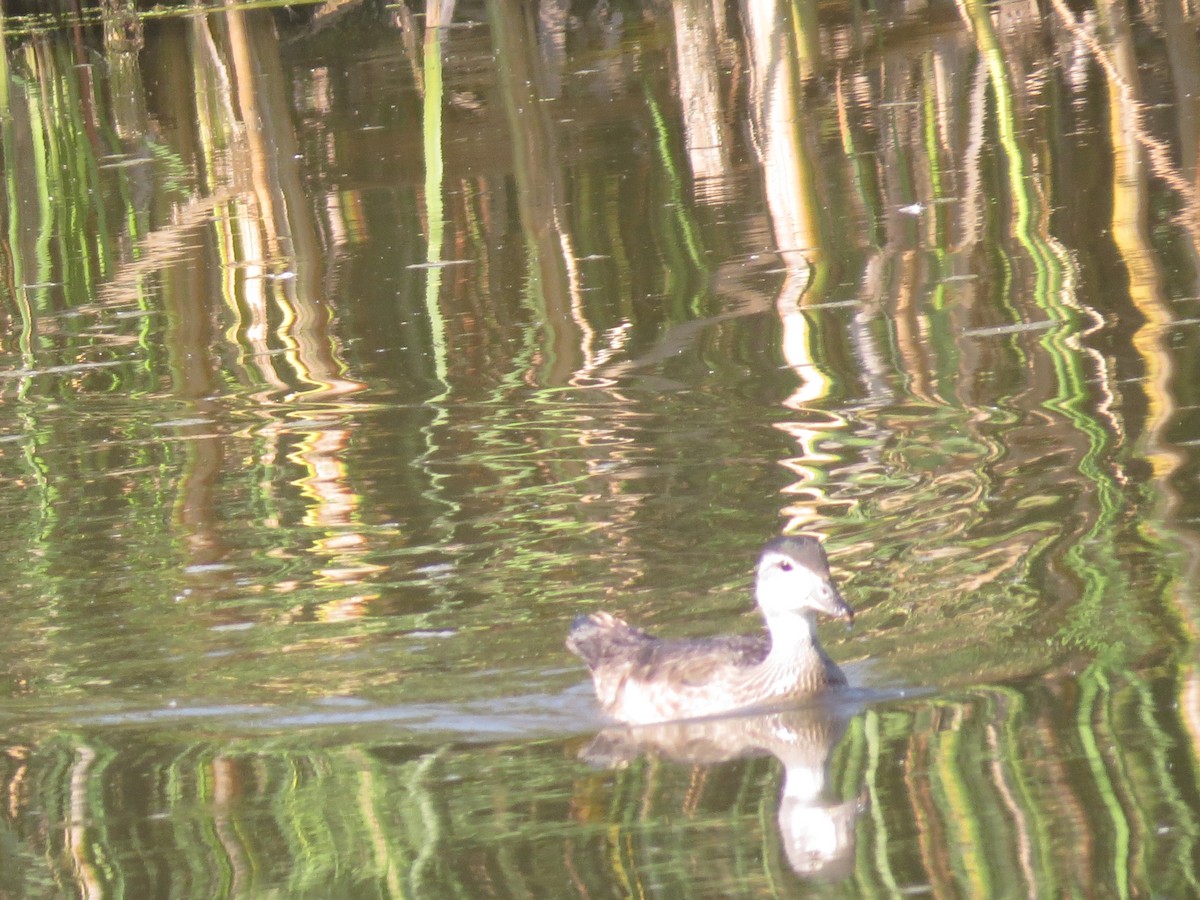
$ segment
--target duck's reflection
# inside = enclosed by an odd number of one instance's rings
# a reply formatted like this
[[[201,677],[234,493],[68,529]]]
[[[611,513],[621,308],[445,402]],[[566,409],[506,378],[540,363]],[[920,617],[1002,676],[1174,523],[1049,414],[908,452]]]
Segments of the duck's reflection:
[[[711,765],[770,753],[783,764],[784,774],[777,819],[780,839],[790,866],[798,875],[835,880],[850,874],[854,864],[857,818],[866,805],[862,795],[846,800],[834,796],[830,787],[829,766],[831,755],[843,736],[855,710],[821,702],[782,711],[644,726],[612,726],[600,732],[580,753],[581,758],[593,766],[609,768],[623,766],[642,756],[657,756],[685,765]]]

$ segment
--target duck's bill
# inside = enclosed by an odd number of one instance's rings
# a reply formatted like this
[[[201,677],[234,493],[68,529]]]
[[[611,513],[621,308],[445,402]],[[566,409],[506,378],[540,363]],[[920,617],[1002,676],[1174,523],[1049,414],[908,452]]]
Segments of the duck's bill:
[[[829,604],[825,611],[832,617],[845,621],[848,625],[852,625],[855,613],[853,609],[840,594],[835,592],[829,600]]]

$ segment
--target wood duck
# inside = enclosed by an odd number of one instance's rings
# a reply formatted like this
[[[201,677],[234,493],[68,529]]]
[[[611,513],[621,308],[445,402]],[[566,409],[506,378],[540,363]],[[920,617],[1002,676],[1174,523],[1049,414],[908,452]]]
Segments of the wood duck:
[[[767,634],[662,641],[606,612],[576,617],[565,645],[589,665],[599,703],[609,716],[629,724],[646,724],[717,715],[730,711],[811,697],[847,683],[843,674],[818,643],[815,619],[818,611],[851,622],[854,613],[834,585],[825,552],[818,540],[809,536],[783,536],[767,542],[759,557],[755,589],[757,602],[766,622]]]

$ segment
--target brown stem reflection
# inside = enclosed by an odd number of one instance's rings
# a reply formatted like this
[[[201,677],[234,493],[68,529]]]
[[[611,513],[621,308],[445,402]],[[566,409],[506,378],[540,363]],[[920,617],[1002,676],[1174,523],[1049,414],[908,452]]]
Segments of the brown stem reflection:
[[[539,53],[531,15],[524,5],[495,2],[488,2],[489,19],[497,56],[498,83],[507,117],[522,228],[530,251],[530,265],[534,270],[546,338],[543,378],[547,384],[560,385],[569,381],[581,348],[586,359],[591,349],[593,330],[583,315],[580,284],[571,234],[567,225],[559,151],[553,130],[535,87],[543,81],[538,72]]]
[[[718,38],[724,29],[718,27],[718,17],[724,11],[708,0],[676,0],[673,6],[683,125],[696,198],[702,202],[717,203],[729,199],[731,185],[726,178],[730,165],[729,131],[721,100],[719,67],[722,62]]]

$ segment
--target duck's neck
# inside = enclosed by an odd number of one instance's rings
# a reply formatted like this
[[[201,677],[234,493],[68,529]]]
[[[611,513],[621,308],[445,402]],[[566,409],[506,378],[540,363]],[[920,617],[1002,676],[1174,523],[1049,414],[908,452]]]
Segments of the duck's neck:
[[[806,611],[779,614],[766,618],[772,644],[766,657],[749,676],[755,690],[770,696],[793,696],[818,690],[822,687],[842,682],[840,672],[821,647],[817,639],[815,617],[813,613]]]
[[[815,617],[811,612],[785,612],[765,618],[771,641],[771,645],[767,661],[781,662],[814,653],[820,653],[817,639]]]

